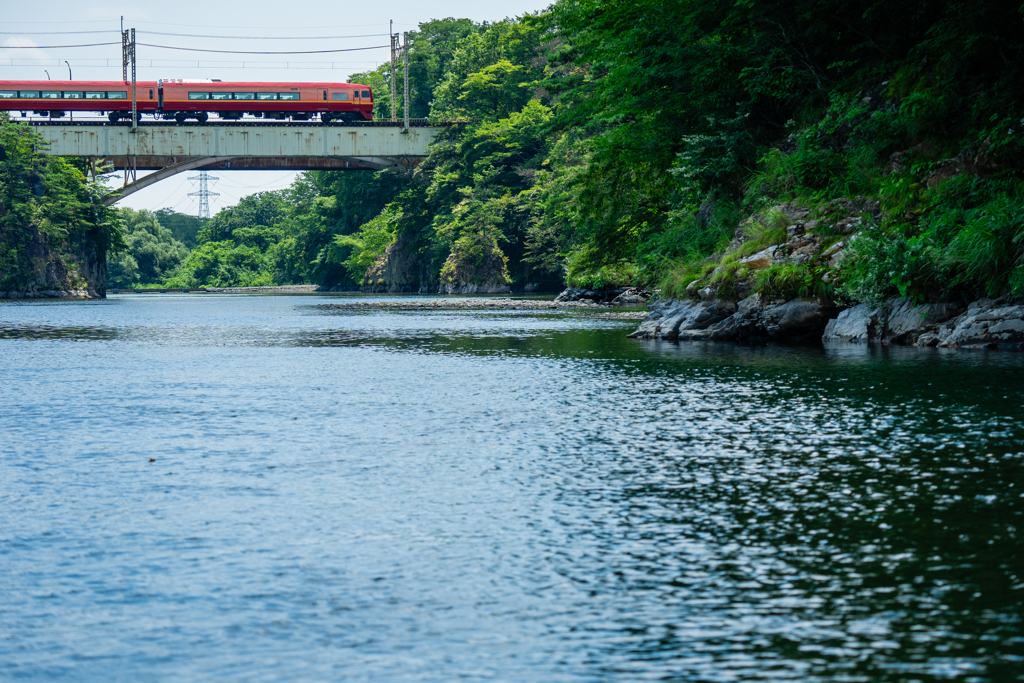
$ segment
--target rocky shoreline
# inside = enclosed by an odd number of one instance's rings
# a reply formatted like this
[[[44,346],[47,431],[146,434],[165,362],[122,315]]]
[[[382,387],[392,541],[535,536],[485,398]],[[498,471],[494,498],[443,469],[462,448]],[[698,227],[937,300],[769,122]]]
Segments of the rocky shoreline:
[[[948,303],[918,304],[902,299],[893,299],[880,306],[860,305],[844,308],[823,300],[797,299],[786,301],[762,301],[760,295],[755,294],[738,302],[681,300],[666,299],[653,302],[649,307],[649,314],[630,337],[679,341],[744,341],[773,340],[787,342],[857,343],[969,349],[1024,350],[1024,306],[1001,300],[982,299],[966,306]]]
[[[19,290],[11,291],[0,291],[0,300],[5,299],[91,299],[104,298],[104,294],[93,289],[48,290],[38,290],[37,289],[24,291]]]

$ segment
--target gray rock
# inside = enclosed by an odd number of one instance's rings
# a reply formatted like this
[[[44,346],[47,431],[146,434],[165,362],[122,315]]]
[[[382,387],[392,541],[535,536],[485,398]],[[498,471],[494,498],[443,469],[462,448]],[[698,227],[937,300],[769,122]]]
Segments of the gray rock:
[[[729,302],[712,301],[700,302],[689,300],[666,300],[653,303],[647,318],[642,322],[637,331],[628,336],[635,338],[660,338],[670,340],[677,339],[686,332],[703,330],[709,326],[731,315],[736,309],[736,305]]]
[[[739,260],[738,263],[745,265],[748,269],[755,270],[763,269],[772,265],[778,246],[771,246],[752,255]]]
[[[633,287],[627,289],[617,296],[612,299],[611,304],[621,306],[635,306],[645,304],[651,297],[653,293],[649,290]]]
[[[822,338],[823,342],[881,343],[907,345],[920,344],[919,340],[926,335],[939,335],[939,325],[962,311],[963,307],[956,304],[944,303],[918,305],[908,300],[892,299],[881,309],[862,304],[843,311],[828,325]],[[933,344],[932,336],[928,336],[923,345]]]
[[[856,343],[866,343],[875,339],[875,329],[877,324],[878,310],[864,304],[860,304],[840,312],[838,316],[828,322],[822,338],[822,342],[833,342],[840,341]]]
[[[828,259],[840,251],[845,247],[845,241],[842,240],[834,244],[824,251],[823,251],[821,255],[823,259]]]
[[[834,306],[815,300],[805,300],[795,299],[779,305],[766,307],[760,312],[760,322],[766,333],[772,337],[799,338],[820,337],[835,310]]]
[[[689,305],[673,310],[672,317],[667,317],[661,322],[660,335],[663,339],[677,339],[682,332],[701,331],[731,315],[736,309],[736,305],[730,302],[714,301],[708,302],[688,302]]]
[[[962,311],[964,307],[954,304],[944,303],[916,305],[906,300],[894,300],[891,311],[885,322],[884,328],[882,332],[883,340],[887,343],[915,345],[921,335],[935,332],[939,324],[952,318]]]
[[[760,295],[755,294],[739,302],[735,313],[708,328],[706,338],[716,340],[731,340],[743,338],[763,336],[763,331],[759,324],[759,315],[761,303]]]
[[[1001,304],[987,300],[982,300],[971,305],[966,312],[950,321],[938,331],[939,346],[957,348],[991,348],[1024,349],[1024,305],[1013,305]]]

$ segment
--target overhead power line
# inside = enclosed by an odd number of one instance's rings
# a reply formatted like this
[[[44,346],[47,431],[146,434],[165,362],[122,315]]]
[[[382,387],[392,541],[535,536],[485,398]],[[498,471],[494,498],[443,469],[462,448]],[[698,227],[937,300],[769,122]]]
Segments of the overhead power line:
[[[140,67],[155,68],[251,69],[324,70],[342,70],[354,68],[376,68],[381,62],[380,60],[315,62],[309,61],[296,62],[292,61],[208,60],[140,59],[136,61]],[[59,66],[65,64],[63,59],[44,59],[40,60],[7,58],[0,60],[0,68]],[[122,68],[122,59],[98,59],[80,58],[69,60],[74,68]]]
[[[384,45],[342,49],[295,51],[256,51],[234,50],[220,50],[161,45],[142,43],[137,43],[138,45],[160,49],[209,53],[232,54],[275,55],[308,54],[317,54],[336,53],[388,48]],[[0,50],[13,49],[59,49],[118,45],[120,45],[116,42],[70,45],[15,46],[1,46]]]
[[[387,48],[388,46],[381,45],[355,48],[324,50],[302,51],[255,51],[233,50],[219,50],[159,45],[143,43],[137,43],[138,45],[153,48],[206,53],[233,54],[276,55],[305,54],[319,54],[358,51]]]
[[[116,45],[120,45],[120,42],[108,42],[106,43],[85,44],[71,45],[45,46],[0,46],[0,50],[15,49],[56,49],[73,48],[90,47]]]
[[[383,26],[383,22],[360,25],[330,26],[252,26],[224,25],[204,25],[186,24],[166,22],[140,21],[134,21],[126,20],[130,23],[139,24],[151,24],[167,26],[179,26],[195,28],[221,28],[244,29],[271,30],[298,30],[315,29],[319,30],[360,28],[370,26]],[[417,25],[415,24],[401,24],[404,25]]]
[[[94,20],[88,21],[65,20],[61,21],[52,21],[48,22],[38,21],[5,21],[5,24],[69,24],[67,23],[76,24],[110,23],[114,23],[110,20]]]
[[[390,34],[371,34],[340,36],[292,36],[288,37],[266,36],[233,36],[179,33],[157,32],[145,30],[141,30],[137,33],[144,35],[155,35],[181,37],[210,38],[219,39],[246,40],[335,40],[359,38],[374,37],[386,37]]]
[[[41,31],[6,31],[0,32],[0,35],[63,35],[86,34],[115,34],[120,32],[114,30],[94,30],[90,31],[61,31],[57,32]]]
[[[140,30],[136,32],[141,34],[167,36],[239,40],[337,40],[376,37],[386,37],[390,34],[372,34],[321,36],[239,36],[161,32],[145,30]],[[54,35],[109,34],[120,34],[114,30],[92,30],[85,31],[0,31],[0,35],[23,36]]]

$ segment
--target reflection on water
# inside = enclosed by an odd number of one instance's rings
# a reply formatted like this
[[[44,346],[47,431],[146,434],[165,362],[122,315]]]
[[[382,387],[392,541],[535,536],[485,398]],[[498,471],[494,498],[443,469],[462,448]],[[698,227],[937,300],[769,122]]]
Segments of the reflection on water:
[[[624,338],[633,325],[563,314],[324,312],[311,297],[128,297],[92,302],[0,304],[0,567],[0,679],[149,680],[648,680],[1018,680],[1024,668],[1023,429],[1024,361],[1019,354],[855,347],[803,348],[644,342]]]

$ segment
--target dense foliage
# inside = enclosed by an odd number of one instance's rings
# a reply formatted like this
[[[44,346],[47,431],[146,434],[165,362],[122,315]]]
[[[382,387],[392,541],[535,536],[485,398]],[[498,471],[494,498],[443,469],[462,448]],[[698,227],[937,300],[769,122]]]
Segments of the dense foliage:
[[[161,284],[189,254],[187,247],[175,237],[158,219],[159,215],[148,211],[134,211],[130,209],[121,209],[125,249],[108,257],[108,285],[113,288],[126,288]]]
[[[197,233],[197,246],[171,281],[182,284],[259,284],[297,282],[437,291],[437,287],[642,283],[660,284],[672,295],[720,258],[737,231],[761,230],[748,244],[766,243],[779,231],[767,222],[754,230],[745,218],[791,200],[825,214],[837,199],[862,197],[882,202],[851,254],[842,279],[823,288],[815,272],[779,267],[757,279],[766,292],[814,292],[864,301],[896,294],[919,297],[1024,294],[1024,196],[1021,133],[1024,123],[1024,15],[1019,5],[960,1],[769,2],[762,0],[558,0],[544,13],[486,25],[454,18],[428,22],[411,34],[410,115],[463,120],[443,134],[415,173],[307,172],[287,191],[259,194],[221,212]],[[352,76],[376,87],[378,116],[390,116],[389,69]]]
[[[116,251],[123,247],[116,213],[107,209],[99,201],[105,191],[102,185],[87,179],[81,166],[67,160],[43,155],[39,150],[43,143],[27,126],[10,121],[6,113],[0,113],[0,291],[26,291],[32,289],[85,289],[93,286],[102,287],[101,268],[97,268],[108,251]]]

